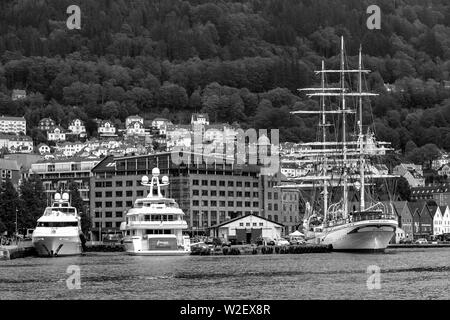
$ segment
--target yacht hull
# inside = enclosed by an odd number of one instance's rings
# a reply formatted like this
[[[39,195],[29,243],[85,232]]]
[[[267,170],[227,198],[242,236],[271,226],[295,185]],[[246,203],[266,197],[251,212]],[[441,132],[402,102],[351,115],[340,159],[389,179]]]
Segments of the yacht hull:
[[[331,244],[334,251],[345,251],[350,252],[354,251],[369,252],[383,252],[387,247],[389,243],[394,236],[397,225],[397,221],[385,220],[377,220],[375,221],[366,221],[346,224],[334,227],[329,227],[324,229],[324,232],[316,235],[314,240],[327,245]]]
[[[41,236],[33,238],[33,244],[36,250],[38,256],[50,257],[78,255],[82,253],[82,244],[79,236]]]
[[[191,253],[189,252],[180,250],[176,251],[172,251],[168,250],[166,251],[158,250],[155,250],[151,251],[138,251],[140,252],[129,251],[125,252],[130,255],[141,256],[181,256],[188,255]]]

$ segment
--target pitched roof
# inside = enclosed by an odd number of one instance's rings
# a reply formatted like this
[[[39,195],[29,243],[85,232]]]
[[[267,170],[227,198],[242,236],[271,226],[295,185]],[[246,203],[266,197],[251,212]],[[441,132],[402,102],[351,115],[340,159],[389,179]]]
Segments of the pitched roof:
[[[274,221],[254,214],[245,214],[247,215],[240,216],[223,222],[215,225],[211,226],[211,228],[217,228],[223,226],[241,219],[243,219],[249,216],[253,216],[270,222],[278,225],[283,227],[284,225],[280,223]]]
[[[20,117],[6,116],[2,115],[0,119],[1,120],[7,120],[12,121],[10,120],[19,121],[26,121],[24,117]]]

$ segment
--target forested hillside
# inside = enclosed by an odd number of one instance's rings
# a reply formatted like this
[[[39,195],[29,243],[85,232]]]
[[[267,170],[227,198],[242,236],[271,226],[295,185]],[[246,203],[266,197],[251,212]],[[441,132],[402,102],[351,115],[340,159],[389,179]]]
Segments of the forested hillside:
[[[427,1],[419,0],[249,0],[234,1],[206,0],[191,1],[169,0],[5,0],[0,3],[0,114],[25,115],[30,127],[36,125],[40,118],[50,116],[63,125],[76,116],[87,121],[91,128],[93,118],[113,119],[120,124],[130,114],[141,113],[150,118],[160,114],[178,123],[186,122],[190,113],[196,111],[208,112],[212,120],[239,124],[243,127],[281,128],[281,140],[304,141],[315,139],[315,119],[291,116],[288,111],[304,108],[314,108],[314,104],[298,94],[295,89],[317,84],[319,79],[313,73],[323,58],[328,67],[338,67],[339,35],[345,35],[347,53],[354,63],[360,43],[365,54],[364,66],[374,71],[366,78],[369,88],[382,94],[371,102],[378,137],[393,142],[394,147],[413,152],[429,142],[450,150],[450,88],[443,84],[450,78],[450,2],[446,0]],[[366,26],[366,8],[372,4],[380,5],[382,12],[381,30],[368,30]],[[81,9],[81,30],[67,30],[67,6],[77,4]],[[24,101],[11,101],[11,90],[15,88],[26,89],[31,95]],[[395,84],[395,91],[387,93],[383,83]],[[39,141],[39,132],[31,130],[30,134]]]

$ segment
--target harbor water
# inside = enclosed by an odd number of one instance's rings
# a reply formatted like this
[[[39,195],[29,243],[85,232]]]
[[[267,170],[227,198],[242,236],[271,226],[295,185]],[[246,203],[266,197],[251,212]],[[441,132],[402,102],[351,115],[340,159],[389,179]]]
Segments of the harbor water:
[[[87,253],[81,256],[52,258],[43,258],[31,257],[0,262],[0,299],[190,299],[373,299],[450,299],[450,250],[446,248],[416,249],[389,249],[383,254],[364,254],[346,253],[253,255],[237,256],[192,256],[168,257],[129,256],[124,253]],[[67,273],[69,266],[78,266],[80,273],[80,289],[68,289],[67,280],[73,273]],[[366,271],[369,266],[380,267],[379,288],[368,289],[367,281],[370,276]]]

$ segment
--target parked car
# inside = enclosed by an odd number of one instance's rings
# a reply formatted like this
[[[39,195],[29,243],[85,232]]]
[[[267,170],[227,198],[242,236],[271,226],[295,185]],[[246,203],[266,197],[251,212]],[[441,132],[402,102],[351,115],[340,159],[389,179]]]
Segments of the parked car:
[[[413,243],[412,239],[406,238],[404,238],[400,240],[399,243],[402,244],[411,244]]]
[[[291,239],[290,239],[289,243],[292,245],[297,245],[304,244],[307,242],[304,239],[300,238],[293,238]]]
[[[103,236],[103,243],[120,243],[123,237],[124,236],[120,233],[107,233],[107,234]]]
[[[265,237],[261,237],[257,239],[256,244],[259,245],[266,245],[273,246],[275,245],[275,241],[273,239]]]
[[[285,240],[287,239],[280,238],[279,239],[275,239],[275,241],[274,239],[275,245],[280,246],[285,246],[290,244],[289,241]]]
[[[428,242],[425,238],[421,238],[419,239],[418,239],[414,242],[417,244],[427,244]]]

